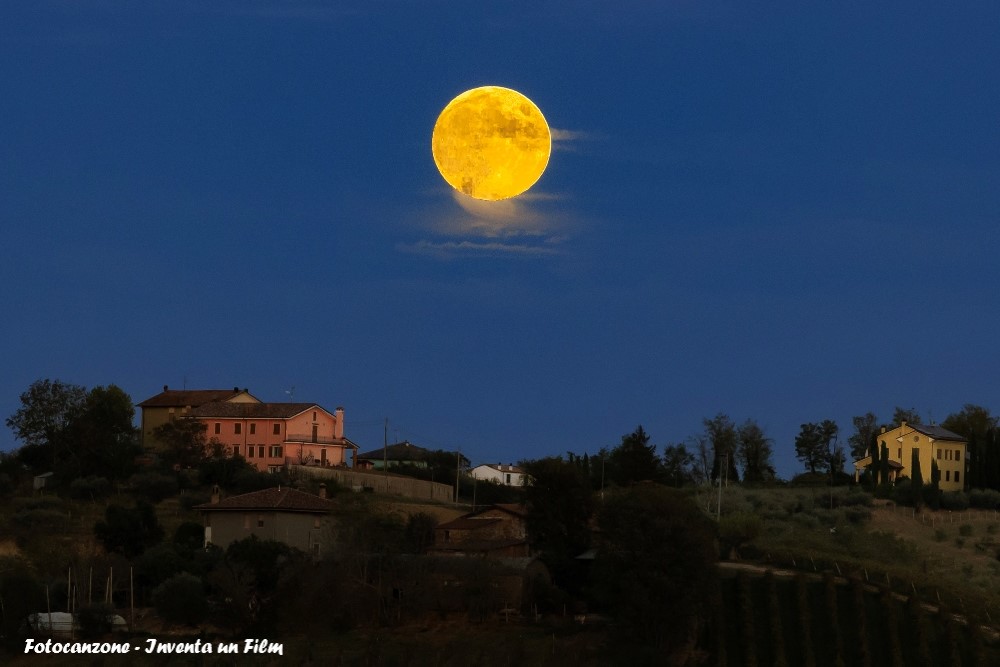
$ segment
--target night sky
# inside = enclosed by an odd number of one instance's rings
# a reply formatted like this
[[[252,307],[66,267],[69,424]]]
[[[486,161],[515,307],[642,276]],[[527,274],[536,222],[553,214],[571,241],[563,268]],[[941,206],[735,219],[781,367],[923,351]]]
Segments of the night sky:
[[[117,383],[138,403],[163,388],[247,388],[260,399],[307,401],[345,409],[346,435],[367,450],[381,445],[386,417],[389,439],[461,451],[475,463],[509,461],[610,447],[641,423],[657,445],[683,442],[718,412],[757,421],[773,440],[778,474],[787,478],[801,470],[792,445],[801,423],[834,418],[847,442],[851,417],[871,410],[887,422],[898,405],[938,422],[970,401],[997,410],[1000,181],[1000,2],[813,3],[599,2],[247,2],[35,0],[0,4],[0,305],[0,417],[16,411],[19,394],[38,378],[55,378],[89,387]],[[546,172],[527,194],[494,206],[461,200],[439,176],[430,153],[430,137],[437,115],[456,94],[479,85],[509,86],[534,100],[554,130],[554,149]],[[0,450],[18,446],[4,427]]]

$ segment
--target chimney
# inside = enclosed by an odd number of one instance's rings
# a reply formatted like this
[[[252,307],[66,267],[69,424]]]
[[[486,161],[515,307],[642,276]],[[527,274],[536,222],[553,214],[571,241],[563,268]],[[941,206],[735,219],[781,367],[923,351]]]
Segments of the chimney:
[[[905,421],[901,421],[900,426],[901,428],[905,428],[907,426],[907,422]]]
[[[168,385],[164,384],[166,385],[163,385],[163,392],[169,391],[168,390]]]
[[[319,494],[318,494],[321,499],[326,499],[327,497],[327,488],[325,483],[321,483],[319,487]]]
[[[886,431],[886,427],[884,426],[882,426],[880,432],[882,434],[884,434]]]
[[[240,391],[238,387],[236,386],[235,385],[233,389],[234,393],[235,393]]]
[[[338,406],[335,410],[334,439],[343,439],[344,435],[344,411],[343,407]]]
[[[211,497],[211,504],[219,504],[220,500],[221,493],[219,485],[215,484],[213,487]]]

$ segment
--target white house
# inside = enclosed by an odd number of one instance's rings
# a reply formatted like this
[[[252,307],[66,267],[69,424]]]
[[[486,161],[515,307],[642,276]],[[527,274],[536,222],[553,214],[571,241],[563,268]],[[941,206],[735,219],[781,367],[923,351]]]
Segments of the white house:
[[[482,464],[472,469],[470,473],[473,478],[480,480],[486,480],[505,485],[514,486],[523,486],[526,475],[523,470],[517,466],[511,465],[504,465],[499,464]]]

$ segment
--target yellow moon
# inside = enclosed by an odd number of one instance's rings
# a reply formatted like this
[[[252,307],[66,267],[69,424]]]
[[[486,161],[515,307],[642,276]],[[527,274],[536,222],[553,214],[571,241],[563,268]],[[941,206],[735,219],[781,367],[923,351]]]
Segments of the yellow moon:
[[[540,177],[546,168],[551,151],[551,133],[542,113],[532,101],[517,91],[497,86],[485,86],[466,91],[452,100],[440,114],[434,127],[432,139],[432,153],[438,169],[445,180],[454,188],[477,199],[498,200],[514,197],[528,190]]]

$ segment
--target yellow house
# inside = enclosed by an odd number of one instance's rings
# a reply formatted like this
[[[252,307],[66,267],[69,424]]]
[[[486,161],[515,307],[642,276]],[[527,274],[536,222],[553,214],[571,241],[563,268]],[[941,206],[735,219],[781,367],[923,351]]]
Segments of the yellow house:
[[[237,386],[232,389],[201,390],[171,389],[165,384],[162,392],[138,404],[141,411],[141,426],[140,431],[141,443],[145,449],[154,449],[157,444],[153,435],[154,429],[176,418],[191,416],[192,410],[204,404],[213,402],[260,403],[258,399],[250,394],[246,389],[240,390]]]
[[[931,425],[909,424],[903,421],[899,426],[890,430],[883,428],[878,438],[878,445],[888,450],[890,468],[898,470],[898,474],[912,478],[912,451],[918,449],[922,478],[925,484],[931,483],[931,460],[936,461],[940,475],[939,488],[943,491],[963,490],[966,477],[967,443],[964,438],[939,426]],[[873,462],[870,456],[855,462],[855,467],[857,472]]]

